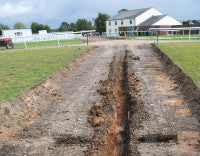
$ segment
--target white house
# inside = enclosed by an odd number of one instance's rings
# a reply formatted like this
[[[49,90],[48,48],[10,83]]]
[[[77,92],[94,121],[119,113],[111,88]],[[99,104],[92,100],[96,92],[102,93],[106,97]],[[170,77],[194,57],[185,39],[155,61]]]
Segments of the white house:
[[[2,30],[2,36],[5,37],[12,37],[10,38],[17,37],[23,37],[32,36],[32,30],[30,29],[15,29],[13,30]]]
[[[133,35],[135,31],[146,31],[153,27],[170,27],[176,25],[181,25],[181,23],[175,19],[168,15],[164,15],[160,12],[157,10],[153,8],[143,8],[145,9],[140,9],[124,11],[120,12],[116,15],[110,18],[106,21],[106,30],[107,36],[131,36]]]

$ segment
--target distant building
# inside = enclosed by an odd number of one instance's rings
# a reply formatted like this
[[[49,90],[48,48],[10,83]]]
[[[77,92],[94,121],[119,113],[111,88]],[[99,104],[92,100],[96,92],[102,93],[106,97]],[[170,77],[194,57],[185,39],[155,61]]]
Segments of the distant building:
[[[168,15],[164,15],[160,12],[157,10],[153,8],[143,8],[145,9],[140,9],[124,11],[120,12],[116,15],[110,18],[106,21],[106,30],[107,36],[132,36],[136,33],[133,32],[137,32],[137,35],[141,35],[143,34],[138,34],[138,31],[148,31],[150,27],[151,28],[162,28],[164,27],[169,28],[169,27],[182,25],[181,23],[172,17]],[[149,34],[144,34],[147,35]]]
[[[40,30],[38,31],[39,35],[47,35],[47,30]]]
[[[179,21],[183,24],[182,25],[178,27],[200,27],[200,20],[185,20],[183,21]],[[191,34],[200,34],[200,30],[193,30],[192,29]],[[183,31],[180,31],[181,34],[187,34],[190,32],[187,30]]]
[[[30,29],[15,29],[13,30],[2,30],[2,36],[5,37],[12,37],[10,38],[17,37],[23,37],[32,36],[32,30]]]

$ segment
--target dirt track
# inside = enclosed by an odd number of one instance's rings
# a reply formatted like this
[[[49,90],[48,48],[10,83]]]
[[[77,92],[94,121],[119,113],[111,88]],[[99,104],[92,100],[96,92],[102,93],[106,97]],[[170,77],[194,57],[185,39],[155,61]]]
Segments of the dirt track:
[[[91,44],[100,46],[99,48],[88,53],[71,63],[57,71],[48,78],[39,84],[31,88],[20,97],[11,102],[3,102],[1,112],[1,125],[0,134],[1,146],[0,155],[102,155],[189,155],[195,156],[199,154],[199,123],[195,114],[190,111],[190,103],[181,92],[177,83],[172,79],[159,59],[158,55],[152,51],[149,41],[141,41],[121,40],[113,41],[105,40],[107,41],[91,42]]]

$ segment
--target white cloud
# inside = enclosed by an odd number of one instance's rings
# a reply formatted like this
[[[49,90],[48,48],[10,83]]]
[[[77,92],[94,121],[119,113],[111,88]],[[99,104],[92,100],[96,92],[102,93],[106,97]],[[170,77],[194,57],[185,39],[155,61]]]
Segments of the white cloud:
[[[4,17],[3,16],[5,17],[6,16],[13,16],[26,13],[30,11],[31,8],[27,6],[26,6],[22,3],[17,4],[13,5],[9,3],[5,3],[4,5],[0,6],[0,9],[2,13],[1,12],[0,16]]]

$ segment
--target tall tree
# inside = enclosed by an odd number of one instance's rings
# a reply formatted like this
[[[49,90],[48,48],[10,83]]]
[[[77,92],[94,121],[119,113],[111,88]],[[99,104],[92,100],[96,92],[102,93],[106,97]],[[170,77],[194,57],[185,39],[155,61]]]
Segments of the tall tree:
[[[49,25],[45,25],[44,27],[45,31],[46,29],[48,33],[51,32],[51,27],[50,29]]]
[[[94,20],[96,28],[96,31],[100,33],[101,35],[103,31],[104,33],[106,30],[106,20],[110,17],[108,16],[110,15],[106,14],[99,13],[97,18]]]
[[[37,22],[32,22],[31,27],[33,33],[38,33],[40,29],[41,30],[47,30],[48,34],[51,30],[51,29],[48,25],[44,25],[36,23]]]
[[[69,31],[70,29],[70,25],[66,22],[62,22],[59,28],[59,31]]]
[[[2,35],[2,30],[9,30],[11,28],[9,27],[8,26],[1,23],[0,24],[0,35]]]
[[[70,31],[76,31],[76,24],[74,23],[70,23]]]
[[[16,24],[15,22],[14,29],[26,29],[26,27],[23,23],[19,22],[17,22]]]
[[[78,19],[76,23],[76,29],[77,31],[84,30],[89,30],[93,29],[92,24],[92,22],[90,21],[85,20],[87,19]]]
[[[32,22],[31,26],[32,32],[33,33],[38,33],[38,28],[39,24],[36,22]]]

